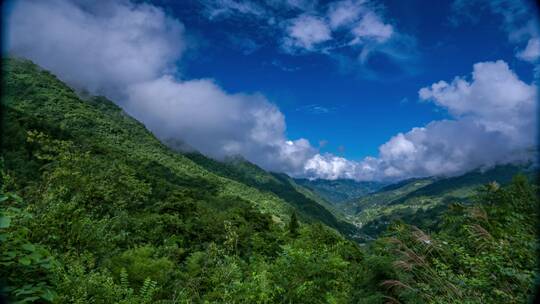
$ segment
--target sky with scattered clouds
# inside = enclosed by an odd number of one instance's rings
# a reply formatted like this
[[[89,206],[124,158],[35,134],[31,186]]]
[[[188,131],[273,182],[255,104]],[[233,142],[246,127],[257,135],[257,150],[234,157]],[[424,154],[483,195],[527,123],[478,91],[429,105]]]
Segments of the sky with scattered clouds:
[[[189,147],[217,159],[230,155],[240,155],[266,169],[301,177],[334,179],[349,178],[360,180],[398,180],[412,177],[457,175],[470,170],[506,163],[525,162],[533,160],[537,142],[537,86],[539,74],[540,42],[537,13],[532,0],[459,0],[427,1],[341,0],[336,1],[296,0],[164,0],[146,1],[26,0],[4,2],[4,53],[27,58],[48,69],[72,86],[111,98],[128,113],[141,121],[163,141],[177,147]]]

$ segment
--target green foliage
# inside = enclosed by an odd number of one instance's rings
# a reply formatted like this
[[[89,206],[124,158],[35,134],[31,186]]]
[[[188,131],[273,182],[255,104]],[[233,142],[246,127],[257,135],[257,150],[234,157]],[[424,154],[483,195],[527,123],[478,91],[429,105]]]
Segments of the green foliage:
[[[129,276],[131,284],[136,287],[144,286],[145,282],[149,279],[157,283],[163,287],[170,278],[170,274],[174,267],[174,263],[165,257],[156,257],[156,248],[149,246],[144,246],[126,250],[119,255],[113,256],[107,266],[112,272],[114,274],[122,278],[122,272]]]
[[[119,278],[115,279],[107,269],[95,270],[91,270],[80,261],[72,260],[61,267],[55,268],[55,280],[58,296],[54,301],[58,303],[97,303],[102,304],[111,303],[134,304],[148,304],[153,302],[159,289],[157,283],[149,278],[145,279],[142,285],[137,289],[131,288],[129,276],[125,270],[121,272]]]
[[[288,227],[289,231],[291,235],[295,236],[298,234],[299,224],[297,217],[296,212],[292,212],[294,213],[291,216],[291,218]]]
[[[525,177],[518,175],[508,187],[504,188],[487,184],[480,192],[476,203],[470,206],[453,205],[444,217],[441,230],[433,235],[429,235],[414,226],[399,224],[393,226],[386,239],[378,244],[377,252],[395,252],[392,256],[396,274],[381,283],[388,289],[388,295],[405,302],[470,303],[525,303],[534,291],[533,281],[539,270],[536,261],[537,248],[536,229],[538,225],[538,211],[539,203],[535,187],[531,186]]]
[[[342,211],[348,214],[347,218],[360,226],[360,233],[364,240],[370,240],[382,234],[393,221],[403,221],[409,224],[417,226],[425,230],[433,231],[439,229],[438,225],[441,221],[441,216],[451,204],[458,203],[471,204],[476,191],[485,184],[492,182],[497,182],[504,185],[509,183],[517,173],[525,172],[531,179],[535,172],[530,165],[500,165],[485,171],[475,170],[456,177],[442,178],[411,179],[384,187],[379,191],[356,200],[349,201],[342,205]]]
[[[36,301],[51,301],[55,298],[56,294],[52,286],[50,276],[50,271],[53,262],[50,253],[44,247],[34,243],[30,239],[30,235],[32,231],[25,227],[33,220],[32,214],[22,208],[23,202],[21,198],[14,194],[1,192],[0,195],[0,203],[2,207],[0,214],[0,277],[3,281],[6,287],[0,292],[7,295],[14,303],[28,303]]]

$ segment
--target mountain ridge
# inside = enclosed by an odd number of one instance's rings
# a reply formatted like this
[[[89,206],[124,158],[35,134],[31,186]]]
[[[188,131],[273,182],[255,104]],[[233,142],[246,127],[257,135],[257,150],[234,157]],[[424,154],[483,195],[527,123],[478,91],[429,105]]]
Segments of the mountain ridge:
[[[367,235],[369,240],[381,234],[393,221],[403,221],[407,223],[416,225],[424,229],[433,229],[440,223],[440,217],[452,203],[462,203],[469,204],[474,201],[477,190],[492,182],[502,185],[507,185],[516,174],[526,174],[531,182],[537,180],[538,171],[533,164],[513,165],[501,165],[485,170],[478,169],[470,171],[458,176],[445,177],[413,178],[383,187],[378,191],[358,199],[346,202],[341,206],[341,210],[349,221],[356,223],[360,228],[362,234]]]

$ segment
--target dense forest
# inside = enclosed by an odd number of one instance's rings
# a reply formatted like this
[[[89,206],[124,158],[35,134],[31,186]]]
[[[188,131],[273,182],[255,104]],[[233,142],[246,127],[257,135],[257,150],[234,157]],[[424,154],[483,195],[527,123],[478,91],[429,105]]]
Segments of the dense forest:
[[[10,58],[2,61],[2,136],[0,212],[0,275],[3,295],[13,303],[522,303],[532,299],[538,279],[538,249],[537,230],[539,222],[537,187],[532,174],[514,174],[508,183],[486,182],[467,191],[467,198],[452,196],[445,200],[444,208],[434,209],[436,221],[423,225],[389,216],[383,229],[375,231],[370,242],[358,243],[359,227],[331,207],[331,203],[287,176],[267,172],[245,161],[219,162],[197,153],[186,155],[169,148],[107,98],[83,96],[30,61]],[[366,208],[376,206],[391,191],[403,186],[379,188],[378,197],[342,203],[358,216]],[[409,193],[420,191],[422,196],[439,197],[448,184],[430,181],[431,188],[410,187],[391,200],[407,201]]]

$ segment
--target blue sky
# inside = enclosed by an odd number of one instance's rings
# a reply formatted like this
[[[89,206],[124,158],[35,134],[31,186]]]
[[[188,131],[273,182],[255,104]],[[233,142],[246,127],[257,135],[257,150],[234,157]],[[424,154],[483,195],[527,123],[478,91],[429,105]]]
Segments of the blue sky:
[[[211,77],[217,80],[222,87],[232,92],[261,92],[279,107],[287,118],[287,135],[292,138],[306,137],[313,144],[323,140],[328,142],[321,150],[341,155],[358,161],[367,156],[377,156],[379,146],[395,134],[447,117],[445,111],[431,104],[418,101],[418,89],[437,81],[470,74],[473,63],[484,61],[504,60],[526,81],[532,81],[532,70],[529,64],[515,58],[516,45],[509,43],[503,22],[503,16],[495,14],[488,9],[481,9],[475,20],[470,20],[452,10],[453,1],[380,1],[381,12],[394,28],[414,38],[415,46],[409,51],[411,58],[405,62],[396,63],[380,54],[374,54],[373,63],[367,63],[370,73],[364,71],[365,67],[351,67],[344,69],[337,60],[325,54],[314,53],[302,54],[289,54],[282,51],[276,37],[259,33],[265,29],[264,21],[256,21],[245,15],[209,19],[204,16],[204,4],[198,1],[157,1],[156,4],[165,7],[181,20],[197,42],[197,47],[193,55],[181,63],[181,68],[187,78]],[[374,73],[375,77],[364,75]],[[251,50],[256,43],[257,49]]]
[[[456,175],[475,169],[534,160],[537,142],[537,81],[540,57],[540,32],[535,7],[527,0],[450,0],[446,1],[320,0],[162,0],[148,1],[126,0],[100,1],[81,0],[15,1],[5,4],[5,53],[30,59],[52,72],[73,87],[109,97],[163,141],[175,148],[195,150],[217,159],[240,155],[267,170],[284,172],[296,177],[368,180],[397,180],[411,177]]]

